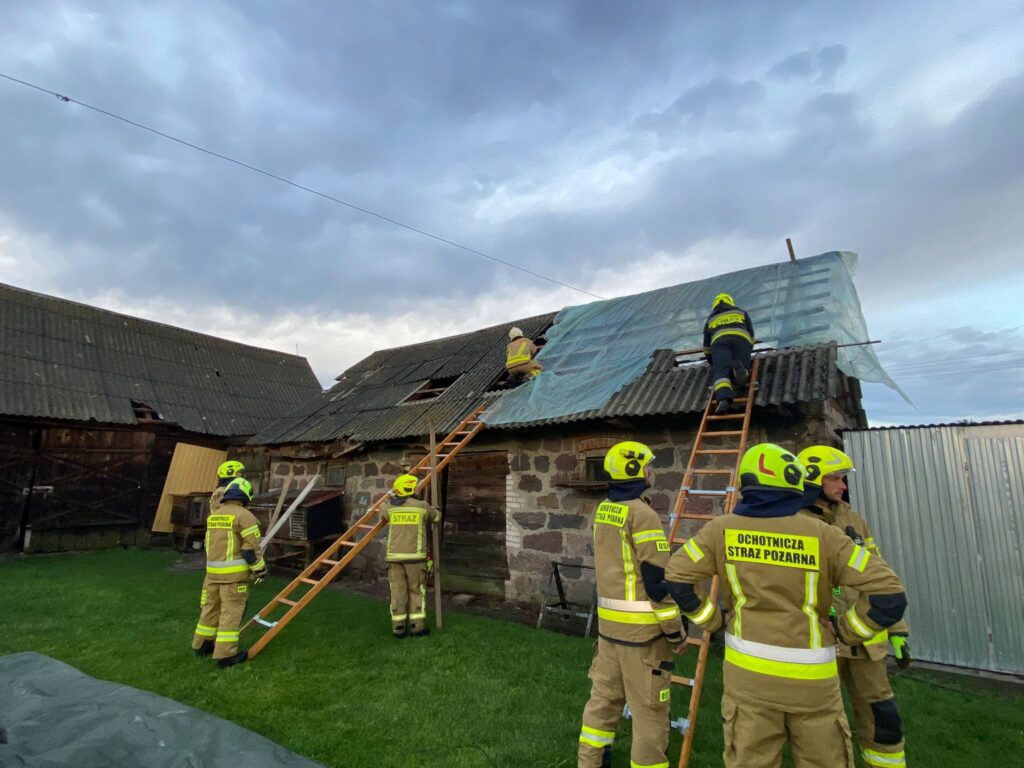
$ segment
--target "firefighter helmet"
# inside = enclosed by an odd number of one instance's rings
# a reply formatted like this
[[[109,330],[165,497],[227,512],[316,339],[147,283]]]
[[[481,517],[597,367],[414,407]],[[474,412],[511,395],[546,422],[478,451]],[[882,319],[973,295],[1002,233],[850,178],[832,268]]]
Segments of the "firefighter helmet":
[[[245,467],[240,461],[230,460],[221,464],[218,469],[218,477],[222,479],[233,478],[238,476],[245,471]]]
[[[644,444],[634,441],[624,441],[612,446],[606,454],[604,461],[604,469],[613,481],[621,481],[638,479],[643,476],[644,467],[651,462],[654,456],[650,448]]]
[[[253,491],[251,483],[243,477],[237,477],[226,486],[222,499],[224,501],[240,501],[244,504],[248,504],[251,500]]]
[[[758,490],[775,490],[790,491],[798,495],[802,494],[804,470],[803,466],[795,455],[781,446],[770,443],[762,443],[752,447],[744,454],[740,466],[740,477],[741,491]]]
[[[517,327],[512,327],[509,331],[509,337],[511,341],[515,339],[523,336],[523,333],[521,329]]]
[[[855,471],[853,461],[843,452],[830,446],[822,445],[815,445],[805,449],[798,454],[798,459],[805,469],[804,481],[806,485],[821,486],[823,477],[836,473],[845,473]]]
[[[721,302],[729,306],[736,306],[733,297],[727,293],[720,293],[713,298],[712,309],[715,309]]]
[[[399,497],[407,497],[412,495],[415,491],[419,481],[414,475],[408,474],[404,474],[397,477],[393,483],[393,487],[395,494]]]

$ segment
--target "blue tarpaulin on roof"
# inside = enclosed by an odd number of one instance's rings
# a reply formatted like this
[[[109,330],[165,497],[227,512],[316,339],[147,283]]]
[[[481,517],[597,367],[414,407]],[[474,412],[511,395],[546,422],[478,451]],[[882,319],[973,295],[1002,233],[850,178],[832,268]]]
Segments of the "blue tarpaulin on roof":
[[[655,350],[698,348],[703,344],[703,327],[714,297],[721,292],[731,293],[737,304],[751,314],[757,340],[777,349],[835,341],[839,344],[868,341],[868,332],[852,277],[857,261],[856,253],[831,252],[814,257],[749,269],[635,295],[565,308],[559,313],[537,358],[545,370],[538,378],[503,395],[482,417],[487,424],[498,425],[560,418],[602,407],[616,392],[645,372]],[[838,367],[845,373],[864,381],[882,383],[900,391],[881,365],[871,345],[839,348]]]

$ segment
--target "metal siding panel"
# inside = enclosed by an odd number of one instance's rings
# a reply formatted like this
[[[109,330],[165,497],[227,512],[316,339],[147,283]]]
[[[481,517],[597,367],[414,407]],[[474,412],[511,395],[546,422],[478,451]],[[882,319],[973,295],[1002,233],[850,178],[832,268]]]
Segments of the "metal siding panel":
[[[218,466],[226,460],[227,452],[178,442],[175,447],[152,527],[153,532],[170,532],[174,530],[170,521],[172,502],[171,495],[195,492],[211,492],[216,488]]]
[[[973,493],[966,469],[968,461],[961,435],[964,427],[903,430],[857,431],[845,432],[846,447],[858,468],[849,478],[852,503],[869,521],[884,555],[907,585],[915,653],[923,660],[978,669],[994,669],[989,639],[993,621],[992,595],[1003,587],[990,588],[990,573],[1020,573],[1019,537],[1017,560],[1003,560],[1007,553],[986,543],[1003,534],[993,515],[989,490]],[[1024,587],[1013,585],[1019,605]],[[994,619],[998,622],[1010,621],[1012,614]],[[1024,657],[1008,662],[1019,666]]]

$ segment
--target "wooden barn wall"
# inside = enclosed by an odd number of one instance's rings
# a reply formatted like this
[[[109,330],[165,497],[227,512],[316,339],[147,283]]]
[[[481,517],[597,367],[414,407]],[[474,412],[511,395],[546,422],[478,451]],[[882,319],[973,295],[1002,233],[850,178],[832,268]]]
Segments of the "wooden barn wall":
[[[0,425],[0,544],[7,548],[23,546],[24,533],[30,528],[29,549],[38,553],[149,543],[149,532],[176,443],[181,440],[193,441],[180,433],[166,429],[96,428],[48,425],[15,424]]]

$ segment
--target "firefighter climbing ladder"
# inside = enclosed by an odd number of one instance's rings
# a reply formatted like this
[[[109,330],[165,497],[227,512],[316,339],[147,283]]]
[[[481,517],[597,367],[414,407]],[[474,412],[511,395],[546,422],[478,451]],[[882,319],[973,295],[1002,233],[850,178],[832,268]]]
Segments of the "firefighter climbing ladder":
[[[386,494],[371,505],[359,519],[286,587],[255,615],[242,629],[247,629],[255,624],[267,629],[249,649],[250,659],[258,654],[314,597],[346,568],[365,546],[381,532],[387,523],[379,519],[379,511],[388,498]],[[417,487],[417,492],[430,482],[431,458],[436,457],[436,471],[441,471],[486,425],[478,419],[486,406],[482,405],[473,410],[455,429],[436,446],[435,452],[426,456],[409,470],[410,474],[426,474]],[[271,620],[271,616],[282,607],[286,611],[275,620]]]
[[[731,510],[735,503],[738,490],[738,468],[747,444],[752,409],[761,359],[755,356],[745,396],[733,400],[734,405],[743,405],[742,412],[735,413],[715,414],[715,401],[713,392],[705,408],[673,512],[670,539],[671,545],[683,545],[688,539],[680,535],[681,521],[696,521],[697,528],[716,516],[713,512],[691,511],[693,506],[713,510],[718,502],[723,502],[720,508],[724,514]],[[695,726],[710,644],[710,634],[704,631],[699,639],[688,637],[686,642],[700,649],[693,679],[673,674],[672,683],[691,687],[691,692],[687,717],[679,724],[684,736],[678,768],[687,768],[692,750]],[[703,460],[713,461],[719,456],[734,457],[731,469],[702,466]],[[709,594],[710,600],[715,602],[718,592],[717,577],[712,579]],[[713,482],[717,479],[727,481],[724,487],[701,487],[701,481]],[[719,424],[727,429],[718,429]]]

